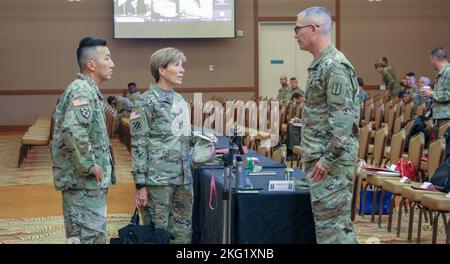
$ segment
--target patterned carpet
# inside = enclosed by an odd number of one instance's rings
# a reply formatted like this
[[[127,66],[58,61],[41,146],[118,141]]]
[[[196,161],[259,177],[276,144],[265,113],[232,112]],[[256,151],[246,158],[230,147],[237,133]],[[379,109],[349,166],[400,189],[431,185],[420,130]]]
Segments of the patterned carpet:
[[[19,169],[17,166],[17,161],[21,140],[19,136],[0,136],[0,186],[22,185],[29,184],[45,184],[52,183],[52,173],[50,149],[46,146],[37,146],[32,148]],[[133,182],[130,171],[131,171],[131,157],[128,151],[124,145],[120,143],[118,139],[112,139],[111,141],[116,161],[116,175],[119,183],[128,182]]]
[[[62,216],[49,216],[45,217],[24,218],[12,219],[0,219],[0,244],[62,244],[66,243],[64,231],[64,224]],[[108,236],[109,238],[113,237],[117,237],[117,231],[128,224],[132,214],[115,214],[113,215],[109,215],[107,220]]]
[[[49,147],[34,147],[30,152],[20,168],[17,168],[17,163],[18,153],[20,146],[20,136],[0,136],[0,186],[22,185],[33,184],[52,184],[51,158]],[[65,243],[63,224],[62,216],[45,216],[28,218],[0,219],[0,243]],[[389,234],[386,230],[387,215],[383,217],[382,229],[376,224],[371,224],[369,216],[358,218],[355,225],[358,242],[362,244],[369,243],[396,244],[415,243],[417,231],[417,224],[414,227],[412,243],[407,241],[408,215],[403,216],[402,228],[400,238],[395,235],[396,225],[396,216],[394,211],[394,219],[393,232]],[[117,139],[112,139],[111,142],[113,148],[116,161],[116,170],[119,183],[128,182],[133,182],[130,172],[131,168],[131,158],[129,153],[125,146],[120,143]],[[115,214],[108,216],[108,231],[110,237],[117,237],[117,230],[124,226],[129,222],[130,214]],[[426,244],[431,242],[432,231],[430,224],[424,223],[422,227],[422,243]],[[445,230],[440,220],[438,231],[438,243],[445,243]],[[417,223],[418,214],[416,213],[416,218],[414,223]]]

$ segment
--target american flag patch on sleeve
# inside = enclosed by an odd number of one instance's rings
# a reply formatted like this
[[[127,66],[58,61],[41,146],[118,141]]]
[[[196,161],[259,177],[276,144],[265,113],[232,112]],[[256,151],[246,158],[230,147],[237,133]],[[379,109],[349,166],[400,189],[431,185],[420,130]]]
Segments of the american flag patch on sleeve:
[[[131,112],[130,116],[130,120],[132,120],[140,118],[141,116],[139,111],[135,111]]]
[[[81,98],[76,99],[72,100],[72,102],[73,106],[78,107],[80,106],[89,104],[89,101],[87,99]]]

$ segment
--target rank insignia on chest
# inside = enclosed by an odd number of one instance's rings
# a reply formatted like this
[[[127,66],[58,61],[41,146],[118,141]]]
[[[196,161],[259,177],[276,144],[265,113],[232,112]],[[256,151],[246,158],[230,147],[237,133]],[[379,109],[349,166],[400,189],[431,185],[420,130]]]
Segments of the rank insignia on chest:
[[[139,111],[135,111],[131,112],[130,116],[130,120],[132,120],[139,119],[141,116]]]
[[[80,110],[81,114],[84,118],[89,119],[89,118],[91,114],[90,110],[86,108],[81,108]]]
[[[79,98],[81,99],[76,99],[72,100],[72,103],[74,107],[77,107],[89,104],[89,101],[87,99]]]

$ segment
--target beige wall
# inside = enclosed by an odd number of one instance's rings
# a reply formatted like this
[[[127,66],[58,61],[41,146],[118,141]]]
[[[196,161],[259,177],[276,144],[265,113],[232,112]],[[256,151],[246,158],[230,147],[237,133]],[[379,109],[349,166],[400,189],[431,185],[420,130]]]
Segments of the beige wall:
[[[255,86],[255,57],[258,52],[254,50],[254,4],[252,0],[236,0],[236,30],[244,30],[244,36],[236,39],[146,40],[122,40],[112,39],[112,0],[93,0],[76,3],[60,0],[0,0],[0,70],[0,93],[5,90],[35,90],[64,89],[74,77],[77,70],[75,52],[79,39],[87,35],[91,35],[107,39],[116,65],[113,79],[102,86],[106,88],[124,88],[129,81],[135,81],[140,88],[147,87],[152,80],[148,70],[148,58],[154,50],[167,46],[173,46],[182,49],[188,57],[184,87],[191,88],[219,88],[218,92],[205,93],[204,98],[209,98],[213,95],[225,97],[248,99],[253,95],[248,89]],[[364,0],[341,0],[341,48],[356,68],[358,75],[363,76],[367,85],[377,85],[380,78],[373,69],[373,61],[380,56],[388,56],[399,75],[413,70],[419,75],[433,76],[434,72],[429,62],[429,51],[436,46],[443,46],[450,51],[450,0],[384,0],[379,3],[370,3]],[[57,95],[0,95],[0,125],[15,125],[30,124],[37,115],[50,115],[56,101]],[[315,5],[325,5],[336,15],[335,0],[258,0],[258,13],[260,17],[295,17],[298,12],[305,7]],[[223,92],[228,87],[246,87],[245,92]],[[214,72],[208,71],[208,64],[214,64]],[[183,93],[188,99],[192,97],[192,93]]]

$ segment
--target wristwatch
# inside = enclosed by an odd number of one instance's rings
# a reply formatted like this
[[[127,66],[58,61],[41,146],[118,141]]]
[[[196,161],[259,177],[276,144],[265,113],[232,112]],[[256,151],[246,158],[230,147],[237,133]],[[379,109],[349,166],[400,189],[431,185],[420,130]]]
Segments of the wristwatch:
[[[136,189],[139,190],[145,187],[145,185],[143,184],[135,184]]]

